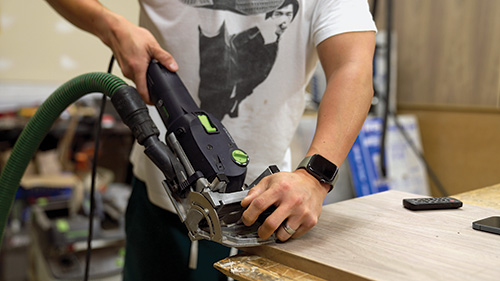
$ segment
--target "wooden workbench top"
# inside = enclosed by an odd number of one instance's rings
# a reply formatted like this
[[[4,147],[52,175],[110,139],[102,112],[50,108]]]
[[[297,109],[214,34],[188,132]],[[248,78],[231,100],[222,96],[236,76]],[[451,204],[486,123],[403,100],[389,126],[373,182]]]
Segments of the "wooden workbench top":
[[[417,195],[395,191],[385,192],[324,206],[318,225],[312,230],[302,237],[288,242],[244,249],[247,252],[327,280],[457,280],[500,280],[500,236],[471,229],[472,222],[489,216],[500,215],[499,210],[466,204],[458,210],[441,210],[413,212],[402,207],[402,198],[421,197]]]
[[[492,208],[500,210],[500,184],[482,188],[466,192],[454,195],[453,197],[458,199],[462,201],[463,203],[468,204],[479,206]]]

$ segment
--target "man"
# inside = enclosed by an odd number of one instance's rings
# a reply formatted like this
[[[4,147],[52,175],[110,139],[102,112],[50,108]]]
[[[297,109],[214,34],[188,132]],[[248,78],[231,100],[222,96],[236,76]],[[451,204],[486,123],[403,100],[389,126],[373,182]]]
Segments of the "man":
[[[277,164],[284,171],[265,178],[251,190],[242,203],[247,209],[243,215],[244,224],[252,225],[260,213],[273,204],[277,207],[258,230],[260,237],[267,238],[275,232],[278,238],[283,241],[303,235],[317,223],[325,196],[332,186],[319,180],[305,168],[292,171],[287,158],[289,144],[303,112],[305,88],[319,59],[325,72],[327,85],[319,110],[316,132],[306,156],[320,154],[328,167],[341,165],[357,135],[370,107],[372,95],[372,61],[375,43],[375,28],[365,0],[141,0],[140,28],[93,0],[47,0],[57,11],[77,26],[96,35],[111,48],[125,76],[132,79],[144,100],[149,101],[145,78],[146,68],[153,57],[172,71],[177,71],[195,100],[214,104],[213,108],[232,99],[234,108],[222,108],[218,115],[237,143],[251,158],[247,178],[250,183],[270,164]],[[141,181],[136,181],[127,212],[127,250],[124,276],[130,280],[182,280],[191,279],[209,280],[209,273],[203,270],[201,277],[194,277],[185,265],[190,249],[175,249],[183,255],[170,254],[172,246],[178,248],[185,238],[179,225],[179,232],[172,232],[173,227],[164,227],[165,222],[180,224],[163,209],[172,210],[161,184],[162,175],[143,154],[140,148],[135,147],[131,157],[135,176]],[[236,50],[248,49],[243,56],[228,56],[218,60],[213,58],[214,54],[207,54],[203,40],[221,35],[227,44],[228,54],[237,54]],[[276,53],[270,56],[256,55],[238,41],[230,40],[232,35],[244,33],[245,42],[252,42],[260,49],[268,44],[275,44]],[[258,73],[247,78],[227,72],[235,58],[240,61],[233,66],[249,65]],[[210,64],[224,63],[222,70],[214,76],[213,84],[206,81],[205,63],[208,56]],[[200,243],[200,255],[211,256],[216,251],[211,244]],[[288,17],[286,21],[273,24],[272,18]],[[199,266],[211,266],[211,262],[200,259]],[[217,95],[218,81],[222,81],[220,88],[221,95]],[[207,89],[211,98],[204,100]],[[212,261],[219,260],[221,256],[212,256]],[[240,83],[253,82],[244,87]],[[247,90],[238,93],[238,88]]]

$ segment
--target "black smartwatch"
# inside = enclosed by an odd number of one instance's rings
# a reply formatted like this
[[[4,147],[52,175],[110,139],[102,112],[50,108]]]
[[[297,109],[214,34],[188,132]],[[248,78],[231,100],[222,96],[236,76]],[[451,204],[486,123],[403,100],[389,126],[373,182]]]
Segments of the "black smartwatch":
[[[314,154],[303,159],[298,166],[297,169],[303,168],[310,174],[320,181],[321,183],[325,183],[331,186],[329,192],[332,190],[337,179],[338,171],[338,167],[334,164],[322,156],[318,154]]]

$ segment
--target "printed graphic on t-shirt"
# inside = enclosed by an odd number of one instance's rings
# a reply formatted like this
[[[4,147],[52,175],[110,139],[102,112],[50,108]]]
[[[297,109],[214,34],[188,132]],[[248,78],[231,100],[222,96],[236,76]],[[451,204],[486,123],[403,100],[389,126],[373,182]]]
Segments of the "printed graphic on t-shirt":
[[[208,8],[216,10],[224,10],[233,12],[245,15],[254,15],[258,14],[271,12],[275,10],[280,8],[286,2],[298,2],[296,1],[272,0],[179,0],[183,3],[195,7]]]
[[[232,118],[237,117],[240,104],[245,98],[252,94],[254,89],[266,79],[271,71],[276,60],[280,38],[292,22],[299,8],[298,0],[182,0],[178,0],[185,4],[198,8],[232,12],[239,15],[248,16],[262,15],[264,21],[269,22],[272,26],[275,38],[274,42],[266,42],[261,30],[256,26],[235,34],[229,34],[226,23],[222,24],[215,36],[208,36],[204,34],[201,25],[199,29],[200,73],[199,97],[201,109],[211,113],[221,121],[226,115]]]

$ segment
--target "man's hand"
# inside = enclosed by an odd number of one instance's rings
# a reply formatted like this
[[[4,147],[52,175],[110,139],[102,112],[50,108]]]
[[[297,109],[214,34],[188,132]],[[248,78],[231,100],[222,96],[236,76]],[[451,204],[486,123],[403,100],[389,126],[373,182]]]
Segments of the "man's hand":
[[[151,104],[148,93],[146,81],[146,72],[150,62],[153,58],[157,60],[171,71],[175,72],[178,68],[177,64],[171,54],[161,48],[159,44],[152,34],[148,30],[131,23],[125,19],[120,17],[110,30],[108,36],[101,38],[112,50],[119,64],[124,76],[134,81],[137,89],[139,93],[146,103]]]
[[[259,237],[266,239],[276,232],[278,240],[285,241],[292,237],[297,238],[304,234],[316,225],[322,209],[322,204],[330,187],[329,185],[321,183],[302,168],[294,172],[281,172],[266,177],[257,185],[250,190],[247,196],[240,204],[244,207],[248,207],[244,213],[242,218],[244,223],[248,226],[253,224],[257,219],[259,215],[269,207],[273,205],[277,208],[265,221],[258,231]],[[296,231],[292,236],[282,227],[286,225]]]

